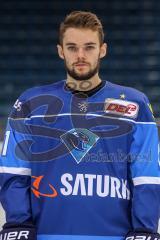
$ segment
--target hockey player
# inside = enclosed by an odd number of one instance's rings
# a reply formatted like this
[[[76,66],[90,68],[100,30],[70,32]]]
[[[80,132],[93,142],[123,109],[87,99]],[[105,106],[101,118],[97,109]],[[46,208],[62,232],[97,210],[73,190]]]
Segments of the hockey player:
[[[1,233],[1,240],[33,240],[37,238],[41,240],[102,240],[119,240],[123,239],[132,240],[159,240],[159,234],[157,233],[160,201],[158,149],[158,135],[157,130],[147,97],[141,92],[134,89],[114,84],[99,77],[100,60],[106,55],[107,49],[104,39],[102,24],[94,13],[77,11],[67,16],[60,27],[60,40],[58,46],[58,55],[64,60],[67,73],[67,79],[50,85],[32,88],[24,92],[15,103],[9,118],[2,151],[0,172],[1,176],[1,201],[6,213],[6,222]]]

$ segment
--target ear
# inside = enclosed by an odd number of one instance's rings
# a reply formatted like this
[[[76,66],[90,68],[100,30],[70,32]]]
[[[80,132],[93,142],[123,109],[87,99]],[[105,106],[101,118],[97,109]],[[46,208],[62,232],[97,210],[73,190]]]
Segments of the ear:
[[[58,44],[57,46],[58,54],[61,59],[64,59],[63,49],[61,45]]]
[[[105,44],[104,42],[100,48],[100,58],[104,58],[102,57],[106,56],[107,52],[107,48],[108,49],[106,42]]]

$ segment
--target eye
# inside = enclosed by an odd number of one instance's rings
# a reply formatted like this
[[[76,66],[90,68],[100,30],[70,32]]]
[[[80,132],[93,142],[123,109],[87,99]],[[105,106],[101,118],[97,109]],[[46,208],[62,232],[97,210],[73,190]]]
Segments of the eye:
[[[69,51],[76,52],[77,50],[78,49],[74,46],[69,46],[68,49]]]
[[[85,49],[88,51],[95,49],[95,47],[93,46],[87,46]]]

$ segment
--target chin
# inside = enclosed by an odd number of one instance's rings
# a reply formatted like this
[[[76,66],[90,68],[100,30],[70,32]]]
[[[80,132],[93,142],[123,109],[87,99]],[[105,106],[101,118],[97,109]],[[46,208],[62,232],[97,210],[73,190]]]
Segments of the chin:
[[[69,76],[78,81],[85,81],[90,79],[96,75],[97,74],[97,70],[96,68],[92,71],[88,71],[81,73],[78,72],[74,70],[71,70],[67,69],[67,74],[68,72]]]
[[[89,75],[85,76],[87,75],[80,75],[78,76],[79,75],[75,76],[75,78],[74,79],[78,81],[86,81],[90,79],[91,78],[87,76]]]

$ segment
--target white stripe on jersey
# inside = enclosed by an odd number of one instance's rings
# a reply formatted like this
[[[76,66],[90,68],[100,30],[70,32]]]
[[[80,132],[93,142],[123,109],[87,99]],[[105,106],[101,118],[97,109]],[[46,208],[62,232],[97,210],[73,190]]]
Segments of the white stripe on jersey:
[[[23,118],[12,118],[10,117],[7,119],[16,120],[14,121],[19,120],[30,120],[35,118],[54,117],[72,116],[88,116],[99,117],[113,119],[117,119],[119,120],[132,122],[136,124],[144,124],[153,125],[157,125],[156,122],[152,121],[154,122],[138,122],[137,120],[137,122],[131,119],[125,118],[116,117],[110,116],[106,116],[98,114],[87,113],[83,114],[85,113],[64,113],[60,114],[57,114],[53,115],[55,114],[49,115],[34,115],[28,118],[29,117]]]
[[[144,177],[137,177],[133,178],[134,187],[135,186],[145,184],[160,184],[160,177],[156,177],[144,176],[146,177],[142,176]]]
[[[7,173],[11,174],[26,175],[31,176],[31,169],[27,168],[15,167],[0,167],[0,173]]]

